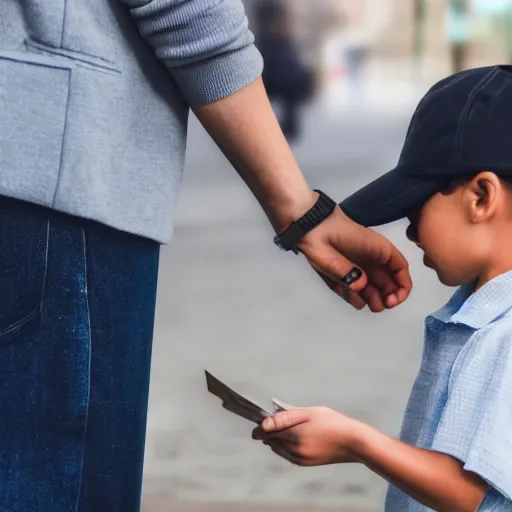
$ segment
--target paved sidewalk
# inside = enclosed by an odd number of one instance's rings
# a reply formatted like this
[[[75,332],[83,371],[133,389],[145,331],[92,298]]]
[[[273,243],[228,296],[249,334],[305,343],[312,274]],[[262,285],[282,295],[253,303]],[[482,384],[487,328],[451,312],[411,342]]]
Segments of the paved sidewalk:
[[[166,512],[170,511],[175,512],[371,512],[363,509],[345,508],[326,508],[311,506],[281,505],[257,504],[231,503],[191,502],[177,501],[167,498],[148,498],[144,501],[143,508],[143,512]]]

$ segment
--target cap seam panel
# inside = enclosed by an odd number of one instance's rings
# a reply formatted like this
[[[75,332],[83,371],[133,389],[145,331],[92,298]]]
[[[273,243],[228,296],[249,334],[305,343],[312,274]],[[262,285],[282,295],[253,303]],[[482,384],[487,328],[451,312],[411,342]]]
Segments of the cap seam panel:
[[[461,157],[461,149],[464,136],[466,132],[466,122],[469,111],[474,102],[475,97],[493,80],[499,71],[499,68],[495,68],[478,82],[471,92],[462,112],[459,121],[454,143],[453,155],[450,164],[452,168],[459,164],[462,164]]]

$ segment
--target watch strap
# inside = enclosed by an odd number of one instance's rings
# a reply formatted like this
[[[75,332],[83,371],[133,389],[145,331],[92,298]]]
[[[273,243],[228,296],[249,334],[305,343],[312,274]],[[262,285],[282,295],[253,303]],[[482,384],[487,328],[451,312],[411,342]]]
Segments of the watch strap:
[[[328,217],[332,214],[338,204],[328,196],[319,190],[314,190],[320,195],[314,206],[300,218],[292,223],[283,231],[278,234],[274,239],[274,243],[284,250],[298,253],[296,247],[305,235],[316,227]]]

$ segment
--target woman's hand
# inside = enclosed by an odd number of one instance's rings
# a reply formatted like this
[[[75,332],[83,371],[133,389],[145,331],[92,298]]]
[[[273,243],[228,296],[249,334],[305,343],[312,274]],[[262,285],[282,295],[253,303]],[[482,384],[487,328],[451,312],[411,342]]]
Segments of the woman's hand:
[[[332,215],[306,235],[298,246],[311,265],[331,289],[355,308],[360,309],[367,305],[372,312],[380,312],[386,309],[393,308],[405,301],[411,292],[412,284],[407,261],[394,245],[386,238],[375,231],[364,227],[354,222],[343,213],[340,208],[336,208]],[[362,270],[361,277],[353,282],[346,283],[345,279],[355,267]]]
[[[232,163],[263,208],[276,232],[281,232],[305,213],[314,205],[318,197],[306,181],[282,133],[267,96],[261,78],[250,85],[227,97],[210,104],[196,107],[194,111],[200,121]],[[367,304],[374,313],[397,306],[406,300],[412,288],[412,283],[405,258],[387,238],[352,221],[338,207],[329,217],[304,237],[298,247],[307,260],[332,290],[357,309],[361,309]],[[348,279],[354,276],[359,279]]]

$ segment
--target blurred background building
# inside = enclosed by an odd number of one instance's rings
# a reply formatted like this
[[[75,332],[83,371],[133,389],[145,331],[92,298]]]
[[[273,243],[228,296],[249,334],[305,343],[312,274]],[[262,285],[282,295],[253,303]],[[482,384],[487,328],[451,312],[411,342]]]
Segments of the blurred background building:
[[[174,242],[162,252],[146,454],[144,489],[144,512],[311,512],[326,507],[338,512],[381,511],[386,484],[368,471],[355,465],[309,469],[293,467],[250,439],[251,425],[223,410],[217,400],[205,391],[204,368],[264,406],[275,396],[290,404],[331,406],[395,436],[422,353],[423,316],[436,309],[454,291],[439,285],[431,271],[422,265],[420,251],[406,240],[404,221],[381,228],[409,259],[415,287],[409,300],[398,309],[379,315],[353,311],[327,290],[303,260],[277,251],[272,242],[272,229],[237,175],[192,115],[183,191],[178,208]],[[296,156],[310,184],[340,200],[395,165],[412,112],[423,93],[435,81],[459,68],[511,62],[511,9],[509,0],[280,0],[287,15],[267,18],[267,25],[258,25],[258,10],[266,0],[245,0],[252,26],[260,44],[264,35],[283,47],[270,46],[267,70],[274,66],[279,88],[291,90],[291,115],[281,90],[273,96],[277,113],[287,129]]]

